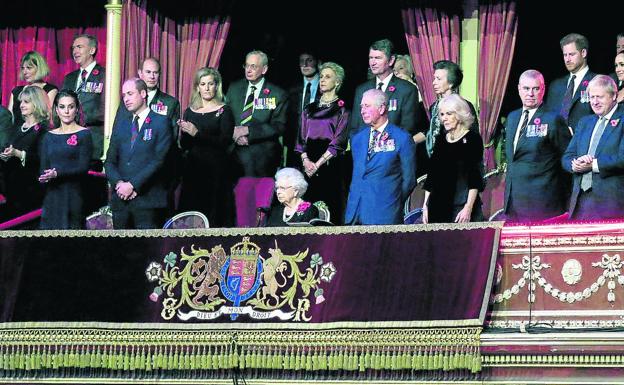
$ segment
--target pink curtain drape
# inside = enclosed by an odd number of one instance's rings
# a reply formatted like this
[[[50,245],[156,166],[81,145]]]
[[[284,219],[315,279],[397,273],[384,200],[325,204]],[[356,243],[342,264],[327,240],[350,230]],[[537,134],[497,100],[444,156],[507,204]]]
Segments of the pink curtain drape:
[[[423,97],[425,106],[430,106],[435,100],[435,94],[432,87],[433,71],[432,66],[435,61],[447,59],[458,63],[460,43],[460,20],[458,15],[449,13],[435,8],[431,5],[423,7],[411,6],[402,9],[402,16],[407,44],[412,61],[417,84]]]
[[[71,47],[75,34],[88,33],[97,37],[99,45],[96,60],[105,65],[106,41],[105,15],[103,9],[102,26],[85,28],[73,27],[36,27],[4,28],[0,29],[0,78],[2,101],[3,106],[8,105],[11,91],[16,85],[26,84],[19,79],[20,65],[20,60],[25,53],[31,50],[39,52],[46,60],[50,69],[50,74],[45,81],[61,88],[64,76],[68,73],[78,68],[71,56]]]
[[[158,58],[161,62],[161,89],[179,99],[183,111],[189,103],[194,73],[203,66],[218,67],[220,59],[230,27],[230,16],[199,16],[187,17],[182,20],[168,17],[159,12],[157,8],[149,7],[147,0],[130,0],[124,3],[122,22],[122,47],[121,58],[122,68],[121,75],[123,79],[137,75],[138,66],[143,59],[150,56]]]
[[[484,163],[487,170],[495,168],[495,149],[491,144],[496,128],[499,114],[508,82],[516,38],[518,20],[516,10],[516,5],[514,1],[484,1],[479,5],[480,46],[478,92],[480,109],[480,127],[481,135],[486,146],[484,154]]]

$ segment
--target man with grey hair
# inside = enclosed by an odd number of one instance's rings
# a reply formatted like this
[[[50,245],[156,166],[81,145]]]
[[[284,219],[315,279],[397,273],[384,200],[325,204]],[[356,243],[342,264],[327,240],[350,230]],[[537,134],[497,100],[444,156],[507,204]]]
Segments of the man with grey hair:
[[[242,176],[251,177],[272,177],[281,161],[282,149],[279,139],[284,133],[287,116],[288,95],[283,89],[265,80],[265,75],[268,70],[268,57],[263,51],[252,51],[247,54],[244,67],[245,78],[231,84],[226,95],[226,99],[233,112],[235,124],[233,136],[234,150],[238,162],[242,169]]]
[[[578,127],[562,159],[562,166],[569,172],[573,174],[573,188],[570,202],[569,213],[572,220],[587,220],[620,218],[624,217],[624,162],[624,113],[617,103],[617,87],[613,79],[606,75],[598,75],[589,82],[588,88],[591,105],[594,115],[586,116],[579,121]]]
[[[353,159],[353,172],[345,216],[345,223],[355,225],[370,225],[399,224],[403,223],[403,206],[416,184],[415,171],[416,167],[415,152],[415,145],[409,133],[388,121],[388,98],[382,90],[372,89],[363,93],[360,105],[361,118],[365,125],[351,136],[351,147]]]
[[[570,141],[571,134],[563,118],[554,112],[546,111],[542,103],[545,90],[544,76],[539,72],[531,69],[522,73],[519,80],[518,89],[523,108],[511,112],[507,118],[506,141],[507,172],[505,194],[505,213],[507,221],[526,222],[542,220],[560,215],[566,211],[566,207],[570,181],[560,164],[560,160]]]
[[[582,117],[592,113],[589,103],[589,95],[587,90],[587,86],[589,82],[596,74],[590,71],[587,63],[587,59],[589,44],[585,36],[576,33],[572,33],[567,35],[560,40],[560,45],[562,52],[565,65],[570,74],[553,81],[550,85],[546,105],[549,110],[559,113],[564,119],[569,127],[575,132],[577,124]]]

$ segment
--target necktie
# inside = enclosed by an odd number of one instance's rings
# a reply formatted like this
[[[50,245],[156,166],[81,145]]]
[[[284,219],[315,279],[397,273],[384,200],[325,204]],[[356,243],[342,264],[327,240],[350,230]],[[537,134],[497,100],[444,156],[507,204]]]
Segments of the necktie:
[[[576,75],[572,75],[568,83],[568,85],[562,101],[562,105],[561,107],[560,114],[566,121],[568,118],[570,109],[574,93],[574,87]]]
[[[87,73],[86,69],[83,69],[80,76],[80,83],[76,89],[76,92],[84,91],[84,90],[86,83]]]
[[[240,117],[241,121],[240,125],[245,125],[252,119],[254,99],[256,87],[252,85],[250,88],[250,92],[246,99],[243,109]]]
[[[384,84],[383,82],[379,82],[377,86],[378,91],[379,90],[383,90],[383,86]]]
[[[516,150],[517,146],[521,139],[525,134],[528,124],[529,110],[525,110],[523,113],[523,118],[521,126],[515,139],[514,146],[514,151]]]
[[[310,103],[311,91],[311,82],[308,82],[305,89],[304,95],[302,101],[302,109],[304,109],[306,105],[307,105]]]
[[[369,142],[368,151],[367,150],[369,159],[370,157],[370,155],[374,152],[374,148],[380,134],[381,133],[377,130],[372,130],[372,133],[371,138]]]
[[[588,155],[594,156],[596,152],[597,147],[604,132],[608,120],[603,117],[599,119],[596,127],[591,139],[588,152]],[[588,173],[583,174],[581,182],[581,187],[583,191],[589,190],[592,186],[592,175],[593,171],[591,169]]]
[[[138,136],[139,130],[139,126],[138,122],[139,118],[138,115],[135,115],[132,122],[131,131],[131,147],[132,149]]]

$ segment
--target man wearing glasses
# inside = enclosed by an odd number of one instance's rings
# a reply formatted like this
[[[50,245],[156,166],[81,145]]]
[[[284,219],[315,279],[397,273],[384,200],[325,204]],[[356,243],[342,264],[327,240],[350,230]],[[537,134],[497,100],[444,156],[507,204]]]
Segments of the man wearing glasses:
[[[268,57],[263,51],[252,51],[247,54],[244,67],[245,78],[231,84],[226,95],[226,99],[233,111],[235,124],[233,137],[234,145],[234,153],[241,169],[240,176],[255,177],[266,177],[273,176],[280,162],[282,149],[279,139],[284,133],[287,116],[288,97],[286,92],[278,86],[267,81],[264,77],[268,69]]]

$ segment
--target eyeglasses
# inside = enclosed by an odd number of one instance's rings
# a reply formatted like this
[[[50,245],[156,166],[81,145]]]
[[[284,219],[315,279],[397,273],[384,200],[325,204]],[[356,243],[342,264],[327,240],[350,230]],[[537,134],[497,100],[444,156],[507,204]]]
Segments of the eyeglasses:
[[[254,71],[262,67],[255,64],[247,65],[249,64],[244,64],[243,63],[242,68],[246,70],[249,69],[254,70]]]
[[[293,187],[294,186],[275,186],[275,190],[278,191],[284,191]]]

